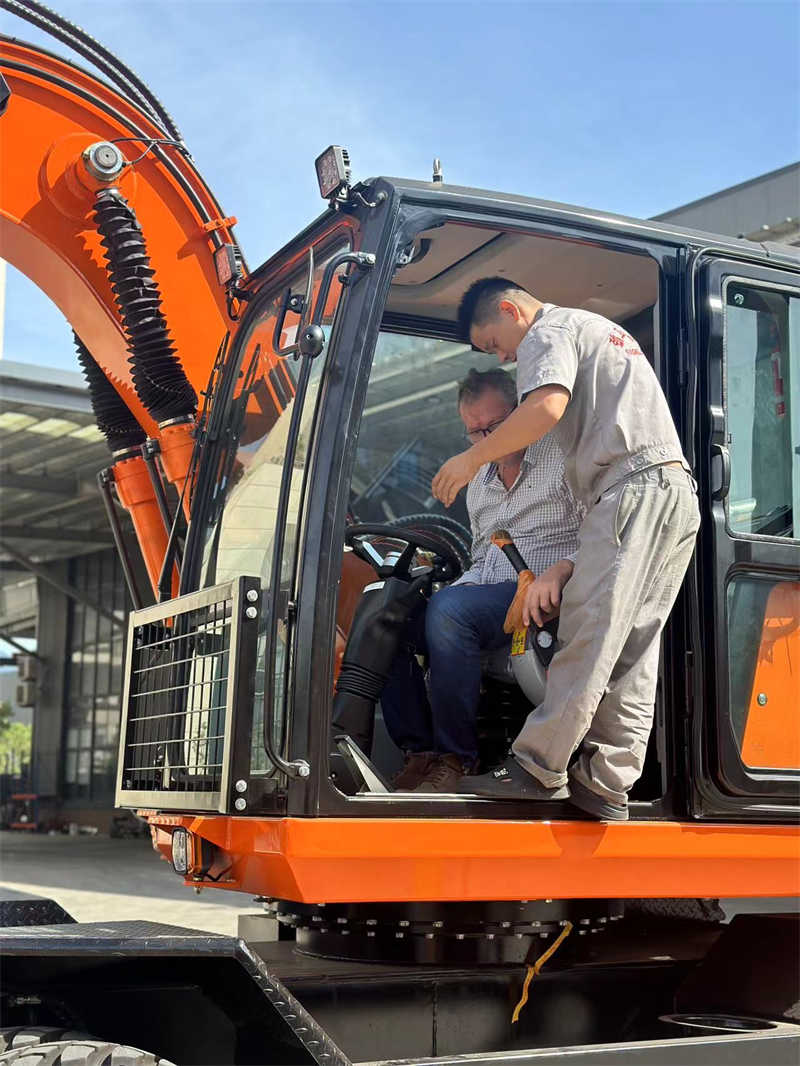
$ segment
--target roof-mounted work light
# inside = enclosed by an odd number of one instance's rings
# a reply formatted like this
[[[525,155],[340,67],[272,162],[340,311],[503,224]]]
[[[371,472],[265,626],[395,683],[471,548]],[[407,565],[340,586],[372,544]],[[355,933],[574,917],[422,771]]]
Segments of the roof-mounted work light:
[[[349,152],[341,146],[331,145],[316,158],[315,164],[321,196],[327,200],[342,198],[349,187],[351,173]]]

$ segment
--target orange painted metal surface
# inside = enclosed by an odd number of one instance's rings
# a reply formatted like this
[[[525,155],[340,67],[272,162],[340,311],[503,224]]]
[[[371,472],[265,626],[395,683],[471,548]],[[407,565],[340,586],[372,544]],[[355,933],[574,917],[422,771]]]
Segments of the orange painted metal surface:
[[[742,744],[742,759],[748,765],[754,767],[800,769],[800,582],[778,582],[772,590],[767,601],[761,639]]]
[[[194,423],[180,423],[163,427],[161,431],[161,463],[165,476],[175,487],[179,499],[183,499],[183,508],[187,523],[190,518],[190,494],[186,484],[195,443],[194,436]]]
[[[156,500],[154,491],[144,459],[138,455],[115,463],[112,469],[120,503],[130,514],[154,594],[158,599],[158,583],[166,549],[168,535]],[[176,569],[173,574],[172,595],[178,595],[178,575]]]
[[[222,337],[237,328],[228,315],[225,289],[218,281],[213,255],[212,232],[231,245],[233,218],[226,216],[192,163],[176,146],[163,146],[190,192],[147,148],[148,138],[161,138],[165,133],[132,103],[90,73],[24,43],[5,40],[0,44],[0,68],[12,91],[2,121],[3,149],[0,153],[0,254],[53,299],[149,437],[160,439],[163,471],[181,494],[192,453],[191,425],[156,426],[136,394],[128,358],[127,342],[109,280],[106,259],[92,209],[97,192],[108,186],[90,175],[82,157],[85,148],[99,141],[118,141],[122,154],[136,165],[125,167],[114,183],[136,212],[162,298],[162,309],[178,359],[198,395],[205,391]],[[165,539],[138,477],[117,468],[121,496],[135,497],[134,524],[151,580],[160,568]],[[275,421],[294,386],[280,362],[266,346],[260,354],[264,380],[259,395],[251,397],[250,411],[267,428]],[[277,374],[283,389],[275,391],[269,373]]]
[[[217,887],[305,902],[504,900],[551,898],[593,898],[785,896],[800,895],[800,826],[758,826],[639,822],[619,824],[561,821],[517,821],[369,819],[266,819],[148,813],[157,849],[169,858],[170,828],[180,825],[212,842],[221,850],[211,876],[227,871]]]
[[[133,388],[125,342],[108,279],[103,251],[91,211],[94,193],[79,155],[88,144],[130,136],[137,128],[146,136],[163,137],[163,132],[119,94],[88,74],[31,46],[4,41],[0,65],[12,91],[3,120],[4,151],[0,154],[0,242],[4,257],[33,280],[57,304],[150,436],[157,435]],[[118,185],[138,215],[163,299],[163,311],[181,363],[197,392],[205,388],[218,345],[229,326],[224,289],[218,284],[209,239],[202,218],[174,177],[150,154],[123,173]],[[212,218],[223,215],[217,203],[189,161],[177,150],[166,148]],[[141,141],[119,145],[129,160],[143,152]],[[114,109],[118,117],[109,114],[81,92]]]

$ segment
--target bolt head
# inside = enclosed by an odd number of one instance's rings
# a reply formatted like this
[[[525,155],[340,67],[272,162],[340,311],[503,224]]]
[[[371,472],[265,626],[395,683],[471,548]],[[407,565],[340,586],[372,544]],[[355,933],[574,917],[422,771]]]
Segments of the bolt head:
[[[760,706],[764,706],[768,703],[768,699],[767,694],[762,692],[757,695],[757,701]]]
[[[258,609],[254,606],[250,606],[245,609],[245,614],[247,618],[253,620],[258,617]]]
[[[258,601],[259,594],[257,589],[249,589],[246,594],[247,602],[254,603]]]
[[[86,149],[83,156],[88,170],[95,179],[102,181],[113,181],[119,176],[125,164],[125,160],[118,148],[109,142],[97,142]]]
[[[235,801],[234,806],[237,811],[242,811],[246,809],[247,805],[246,800],[242,797],[238,797]]]
[[[297,776],[301,778],[308,778],[310,775],[310,767],[305,761],[301,761],[297,767]]]
[[[246,792],[248,787],[248,783],[244,780],[241,779],[236,781],[235,785],[235,789],[238,793],[242,793]]]

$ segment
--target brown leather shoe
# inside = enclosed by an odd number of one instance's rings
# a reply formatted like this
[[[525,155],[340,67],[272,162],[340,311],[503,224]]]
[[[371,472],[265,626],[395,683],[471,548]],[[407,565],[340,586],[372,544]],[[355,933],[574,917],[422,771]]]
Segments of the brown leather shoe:
[[[397,791],[412,791],[423,781],[435,763],[437,756],[432,752],[406,752],[404,766],[397,772],[392,780],[393,788]]]
[[[438,756],[425,777],[413,791],[420,793],[455,793],[457,789],[457,784],[470,769],[465,766],[461,757],[454,754],[448,753]]]

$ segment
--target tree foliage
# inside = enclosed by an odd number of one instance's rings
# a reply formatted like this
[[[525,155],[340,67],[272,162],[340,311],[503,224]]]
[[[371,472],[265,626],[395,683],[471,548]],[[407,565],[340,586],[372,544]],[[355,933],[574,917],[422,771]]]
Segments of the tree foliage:
[[[10,704],[7,700],[0,700],[0,773],[19,774],[25,766],[30,763],[32,740],[32,726],[13,721],[13,711]]]

